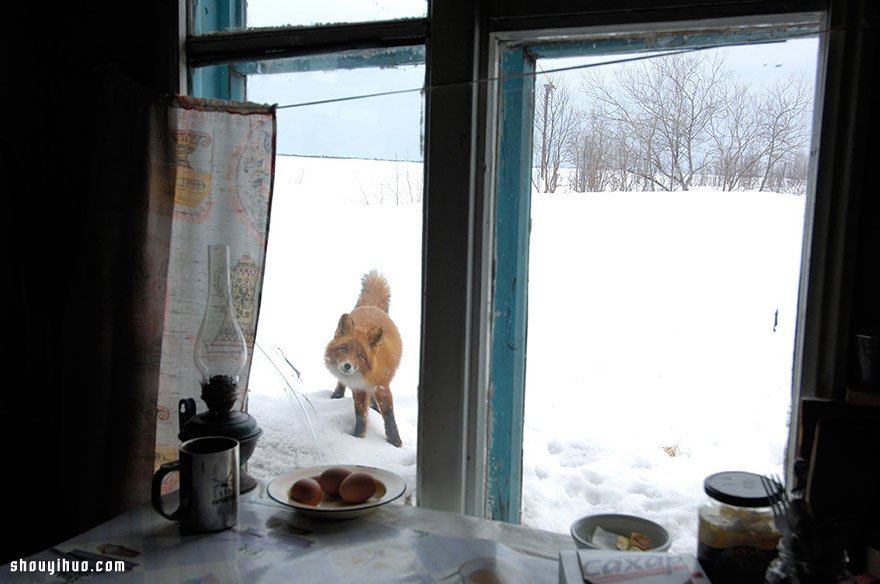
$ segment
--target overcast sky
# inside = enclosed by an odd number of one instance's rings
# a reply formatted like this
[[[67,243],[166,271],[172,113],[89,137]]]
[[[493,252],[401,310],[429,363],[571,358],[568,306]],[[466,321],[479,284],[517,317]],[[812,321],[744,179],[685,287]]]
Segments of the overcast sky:
[[[403,89],[416,89],[412,92],[302,107],[279,108],[277,146],[279,154],[290,154],[409,160],[421,160],[420,133],[423,99],[420,89],[424,86],[425,66],[324,71],[250,77],[248,83],[248,100],[263,103],[276,103],[281,106],[372,94]]]
[[[248,99],[255,102],[278,104],[278,153],[287,154],[404,160],[420,160],[424,97],[420,91],[288,108],[283,106],[402,90],[419,89],[424,85],[424,66],[405,67],[323,71],[275,75],[251,76],[248,81]],[[726,63],[741,80],[766,84],[799,72],[815,78],[818,41],[815,37],[778,43],[723,48]],[[539,70],[569,66],[586,61],[582,59],[539,60]],[[608,59],[620,59],[622,55],[614,55]],[[399,0],[411,4],[416,0]]]
[[[324,0],[318,1],[296,0],[291,1],[267,0],[247,0],[247,22],[249,27],[263,27],[267,26],[328,24],[344,22],[360,22],[420,17],[427,16],[427,0]]]

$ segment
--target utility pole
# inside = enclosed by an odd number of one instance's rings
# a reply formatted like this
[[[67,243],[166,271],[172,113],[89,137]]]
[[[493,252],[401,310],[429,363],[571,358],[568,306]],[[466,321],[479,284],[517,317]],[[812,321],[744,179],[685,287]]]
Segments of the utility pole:
[[[543,181],[544,187],[544,192],[548,192],[548,184],[547,171],[549,164],[549,157],[547,140],[548,134],[548,112],[550,105],[551,94],[555,87],[550,79],[544,85],[545,95],[543,113],[542,142],[541,161],[540,175]]]

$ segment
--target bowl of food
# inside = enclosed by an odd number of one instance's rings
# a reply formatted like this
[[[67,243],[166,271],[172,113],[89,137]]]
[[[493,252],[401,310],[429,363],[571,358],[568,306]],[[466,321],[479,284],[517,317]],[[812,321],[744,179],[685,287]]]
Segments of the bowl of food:
[[[586,549],[659,552],[667,551],[671,543],[668,531],[656,522],[637,516],[622,514],[596,514],[579,518],[571,524],[570,532],[578,548]]]

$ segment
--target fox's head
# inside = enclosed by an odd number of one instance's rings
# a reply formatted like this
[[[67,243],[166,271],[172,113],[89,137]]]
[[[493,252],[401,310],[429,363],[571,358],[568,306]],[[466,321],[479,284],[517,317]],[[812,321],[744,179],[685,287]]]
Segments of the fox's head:
[[[375,327],[366,332],[356,329],[352,318],[348,313],[341,315],[334,337],[328,344],[325,351],[325,365],[329,371],[347,387],[357,389],[366,389],[369,384],[365,378],[372,368],[375,358],[375,354],[382,342],[384,334],[383,327]]]

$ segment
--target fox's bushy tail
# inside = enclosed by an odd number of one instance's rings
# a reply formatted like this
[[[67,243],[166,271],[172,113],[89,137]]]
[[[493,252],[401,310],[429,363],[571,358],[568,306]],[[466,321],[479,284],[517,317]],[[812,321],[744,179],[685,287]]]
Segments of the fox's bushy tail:
[[[380,309],[387,313],[389,312],[390,298],[390,287],[385,277],[376,270],[372,270],[362,277],[362,288],[355,307],[368,306],[372,306]]]

